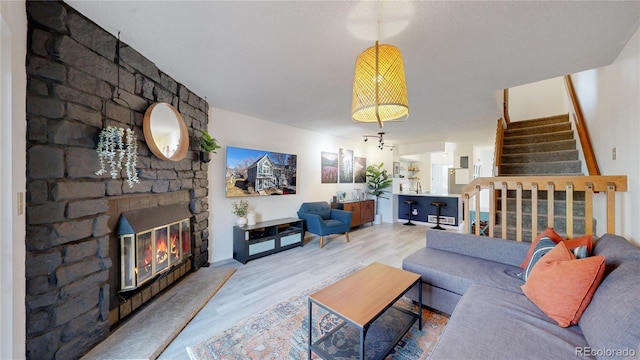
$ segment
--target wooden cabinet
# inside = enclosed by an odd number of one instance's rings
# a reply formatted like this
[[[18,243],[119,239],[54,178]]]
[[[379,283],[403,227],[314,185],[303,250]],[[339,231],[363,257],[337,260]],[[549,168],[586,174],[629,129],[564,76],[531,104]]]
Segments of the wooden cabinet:
[[[353,200],[355,201],[335,202],[332,203],[332,208],[348,211],[350,211],[353,213],[352,217],[351,226],[352,228],[367,223],[373,222],[375,213],[374,204],[374,200]]]
[[[361,207],[359,202],[354,202],[350,203],[345,203],[343,204],[343,208],[341,210],[349,211],[353,213],[352,215],[351,224],[350,226],[353,227],[358,226],[362,224],[361,219],[361,210],[360,212]]]
[[[361,201],[361,223],[373,222],[374,221],[375,211],[375,204],[374,200],[363,200],[365,201]]]
[[[286,218],[256,223],[255,225],[240,227],[234,225],[233,234],[233,258],[245,264],[247,261],[275,253],[295,247],[303,245],[303,223],[301,219],[293,218]]]

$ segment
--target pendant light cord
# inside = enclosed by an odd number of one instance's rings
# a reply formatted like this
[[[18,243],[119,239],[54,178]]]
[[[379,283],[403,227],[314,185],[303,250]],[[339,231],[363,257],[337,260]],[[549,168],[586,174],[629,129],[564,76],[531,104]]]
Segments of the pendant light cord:
[[[377,22],[378,28],[377,39],[380,40],[380,27],[382,19],[383,10],[384,6],[384,0],[381,1]]]
[[[380,103],[379,84],[380,80],[379,65],[379,51],[380,29],[380,25],[382,20],[382,16],[384,5],[384,0],[382,0],[380,6],[379,12],[377,20],[378,30],[378,34],[375,46],[375,73],[376,77],[374,81],[375,87],[375,113],[376,119],[380,127],[383,128],[383,123],[380,116],[379,107]]]

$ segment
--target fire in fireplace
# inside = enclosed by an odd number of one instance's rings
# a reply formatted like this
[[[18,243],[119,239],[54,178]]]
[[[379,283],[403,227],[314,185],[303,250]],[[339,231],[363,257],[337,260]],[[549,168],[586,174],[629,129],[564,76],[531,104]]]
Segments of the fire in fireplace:
[[[191,241],[190,220],[191,214],[184,204],[169,205],[122,213],[119,220],[117,233],[120,239],[121,259],[121,291],[127,291],[136,289],[146,282],[184,262],[191,256]]]

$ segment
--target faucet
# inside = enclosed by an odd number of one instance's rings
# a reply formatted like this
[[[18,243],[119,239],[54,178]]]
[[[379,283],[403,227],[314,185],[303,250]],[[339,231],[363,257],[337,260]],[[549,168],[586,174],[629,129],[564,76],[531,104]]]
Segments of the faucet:
[[[420,194],[422,192],[421,185],[419,181],[417,181],[416,184],[416,194]]]

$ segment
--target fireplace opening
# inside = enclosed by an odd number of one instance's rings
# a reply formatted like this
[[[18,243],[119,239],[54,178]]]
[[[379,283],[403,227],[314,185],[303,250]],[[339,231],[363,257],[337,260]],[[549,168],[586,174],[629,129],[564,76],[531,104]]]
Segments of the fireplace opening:
[[[121,266],[120,291],[122,293],[138,289],[143,285],[186,262],[191,256],[191,231],[190,220],[191,214],[185,205],[177,204],[162,206],[121,213],[118,224],[117,234],[120,240],[120,262]]]

